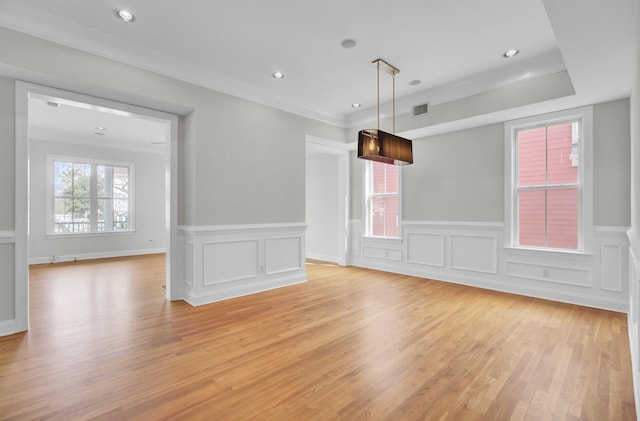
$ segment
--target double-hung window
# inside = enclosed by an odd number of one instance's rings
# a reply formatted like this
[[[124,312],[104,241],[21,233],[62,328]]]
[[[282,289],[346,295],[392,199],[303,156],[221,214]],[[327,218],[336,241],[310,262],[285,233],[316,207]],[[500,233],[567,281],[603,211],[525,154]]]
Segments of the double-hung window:
[[[49,234],[77,234],[122,232],[133,231],[133,175],[134,165],[130,163],[112,162],[78,158],[49,156],[48,162],[50,180],[48,189],[49,195],[48,230]]]
[[[592,216],[592,207],[590,175],[592,171],[591,142],[592,109],[587,107],[507,123],[505,136],[507,144],[507,214],[510,245],[514,247],[583,252],[589,248]]]
[[[401,174],[398,166],[386,164],[374,161],[366,161],[365,170],[365,182],[366,232],[367,236],[396,238],[400,237],[400,220],[401,216],[400,205],[400,180]]]

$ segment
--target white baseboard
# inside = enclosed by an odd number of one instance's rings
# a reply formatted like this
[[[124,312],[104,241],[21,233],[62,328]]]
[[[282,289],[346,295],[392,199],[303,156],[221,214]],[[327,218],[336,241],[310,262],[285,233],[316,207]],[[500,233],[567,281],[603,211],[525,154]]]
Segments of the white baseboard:
[[[338,256],[334,256],[317,253],[309,252],[306,253],[306,258],[310,259],[317,260],[334,263],[338,264]]]
[[[29,265],[40,264],[44,264],[75,261],[108,258],[134,256],[139,255],[165,253],[166,252],[166,248],[154,248],[152,249],[125,250],[91,253],[84,253],[69,255],[38,257],[33,257],[29,258]]]
[[[10,320],[0,321],[0,337],[3,336],[7,336],[16,333],[16,324],[14,319]]]

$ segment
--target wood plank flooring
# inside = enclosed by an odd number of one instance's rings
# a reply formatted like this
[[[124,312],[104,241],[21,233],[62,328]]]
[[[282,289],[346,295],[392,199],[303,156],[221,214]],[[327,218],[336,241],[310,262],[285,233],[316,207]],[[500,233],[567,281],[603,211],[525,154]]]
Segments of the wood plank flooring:
[[[164,298],[164,254],[31,267],[31,331],[0,339],[0,419],[215,420],[634,420],[635,414],[626,315],[358,268],[345,268],[314,261],[308,262],[308,283],[195,308],[181,302],[167,302]]]

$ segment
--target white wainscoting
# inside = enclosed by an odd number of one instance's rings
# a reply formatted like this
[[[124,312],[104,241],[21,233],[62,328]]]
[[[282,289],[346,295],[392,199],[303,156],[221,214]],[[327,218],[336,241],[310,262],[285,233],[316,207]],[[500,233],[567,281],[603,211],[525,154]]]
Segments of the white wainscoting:
[[[626,227],[595,227],[594,232],[594,252],[589,254],[540,251],[517,249],[504,247],[504,228],[502,223],[472,222],[431,222],[413,221],[403,223],[403,235],[401,239],[384,239],[363,237],[361,220],[351,220],[351,261],[353,265],[530,296],[623,312],[627,312],[629,291],[627,279],[629,271],[628,254],[624,252],[630,244],[625,234]]]
[[[269,224],[263,225],[219,226],[179,226],[180,239],[179,243],[181,260],[184,264],[180,269],[184,279],[182,295],[186,301],[193,305],[201,305],[298,283],[306,282],[305,259],[305,224]]]
[[[628,280],[629,302],[629,310],[627,315],[628,321],[629,338],[633,375],[634,392],[636,405],[636,411],[638,419],[640,419],[640,405],[637,404],[640,400],[640,330],[639,315],[640,307],[640,240],[629,228],[627,235],[629,241],[628,254]]]

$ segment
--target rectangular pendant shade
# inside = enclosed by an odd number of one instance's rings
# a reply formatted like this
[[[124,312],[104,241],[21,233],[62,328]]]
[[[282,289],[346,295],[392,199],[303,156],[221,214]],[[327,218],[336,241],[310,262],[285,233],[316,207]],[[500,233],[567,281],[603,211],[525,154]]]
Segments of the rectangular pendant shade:
[[[411,140],[406,139],[380,130],[372,129],[360,130],[358,137],[358,158],[376,161],[394,165],[405,165],[413,163],[412,144]]]

